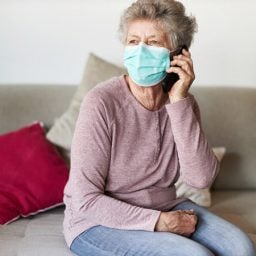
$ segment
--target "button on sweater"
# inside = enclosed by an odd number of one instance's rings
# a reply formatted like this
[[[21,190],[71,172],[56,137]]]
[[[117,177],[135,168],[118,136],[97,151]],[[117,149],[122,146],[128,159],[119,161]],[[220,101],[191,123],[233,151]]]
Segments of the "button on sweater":
[[[88,92],[82,102],[76,125],[71,147],[71,157],[70,176],[64,191],[65,212],[63,226],[66,241],[69,247],[72,242],[79,234],[96,225],[101,225],[113,228],[131,230],[145,230],[153,232],[161,211],[168,211],[178,204],[187,199],[181,198],[177,199],[174,184],[179,177],[187,184],[196,188],[204,188],[210,186],[219,171],[219,164],[205,136],[201,126],[200,111],[194,96],[190,94],[185,98],[172,104],[169,101],[158,110],[150,111],[140,104],[128,88],[124,76],[120,76],[101,83]]]

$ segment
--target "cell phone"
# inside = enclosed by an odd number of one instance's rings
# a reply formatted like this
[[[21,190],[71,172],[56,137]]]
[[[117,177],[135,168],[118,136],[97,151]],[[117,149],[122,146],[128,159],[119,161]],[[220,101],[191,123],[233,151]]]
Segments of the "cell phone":
[[[172,87],[179,79],[179,75],[173,72],[169,73],[168,73],[162,82],[162,85],[164,93],[168,93]],[[180,47],[176,50],[170,53],[170,61],[172,61],[174,56],[181,54],[183,49],[189,50],[188,49],[186,45],[182,45],[184,46]]]

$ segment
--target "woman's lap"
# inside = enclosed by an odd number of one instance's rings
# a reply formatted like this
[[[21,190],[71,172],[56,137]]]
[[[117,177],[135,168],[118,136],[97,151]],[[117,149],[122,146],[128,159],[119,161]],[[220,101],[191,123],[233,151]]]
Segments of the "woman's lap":
[[[179,252],[185,252],[182,255],[187,256],[195,255],[200,256],[212,256],[209,250],[187,238],[173,234],[165,232],[135,231],[114,229],[102,226],[97,226],[90,229],[86,232],[82,234],[72,243],[71,250],[80,256],[121,256],[167,256],[171,255],[176,256],[181,255]]]
[[[233,225],[211,213],[206,209],[189,202],[183,202],[171,210],[186,209],[194,209],[199,218],[198,221],[196,232],[189,238],[166,232],[157,232],[115,229],[102,226],[96,226],[91,228],[80,235],[75,239],[71,246],[71,250],[79,256],[91,255],[98,256],[119,256],[123,255],[130,256],[149,256],[153,255],[164,256],[180,255],[185,256],[189,255],[206,256],[214,255],[251,256],[256,254],[252,243],[249,239],[243,232]]]

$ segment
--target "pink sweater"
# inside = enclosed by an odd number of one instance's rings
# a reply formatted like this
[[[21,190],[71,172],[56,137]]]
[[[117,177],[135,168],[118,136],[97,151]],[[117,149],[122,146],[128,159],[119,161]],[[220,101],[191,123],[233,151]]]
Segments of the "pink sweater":
[[[113,228],[135,230],[142,230],[153,231],[161,211],[167,211],[185,199],[177,199],[174,184],[180,175],[184,182],[196,188],[204,188],[211,185],[219,169],[219,164],[201,128],[200,113],[198,106],[192,94],[186,98],[173,104],[169,101],[157,111],[146,110],[136,99],[130,91],[125,81],[124,76],[120,76],[101,83],[91,90],[85,97],[82,103],[75,130],[71,148],[71,164],[70,177],[64,192],[64,202],[66,206],[64,221],[64,234],[68,247],[78,235],[93,226],[102,225]]]

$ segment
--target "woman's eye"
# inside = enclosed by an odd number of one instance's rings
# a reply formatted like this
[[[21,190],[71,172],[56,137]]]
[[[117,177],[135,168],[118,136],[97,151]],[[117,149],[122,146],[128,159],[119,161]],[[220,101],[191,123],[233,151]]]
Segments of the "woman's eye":
[[[130,45],[135,45],[139,44],[137,40],[129,40],[128,43]]]
[[[154,41],[150,41],[149,44],[150,45],[155,46],[159,46],[160,45],[158,41],[152,40]]]

